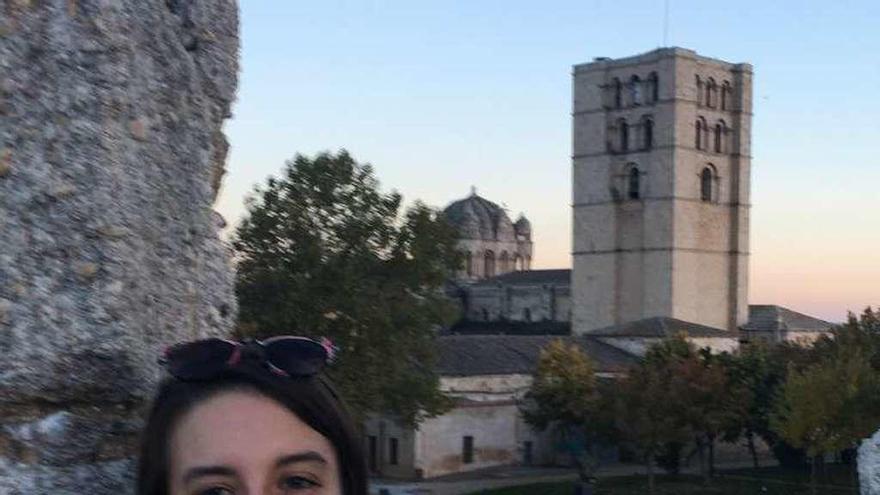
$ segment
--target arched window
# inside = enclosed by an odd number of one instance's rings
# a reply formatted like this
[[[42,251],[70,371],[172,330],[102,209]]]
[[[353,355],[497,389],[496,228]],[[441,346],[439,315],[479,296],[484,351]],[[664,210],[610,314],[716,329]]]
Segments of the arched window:
[[[514,254],[514,269],[520,271],[524,268],[522,268],[523,263],[523,259],[520,255],[516,254],[515,256]]]
[[[641,179],[639,169],[634,165],[630,170],[628,176],[628,198],[633,200],[637,200],[641,198],[640,183]]]
[[[717,122],[714,131],[714,151],[717,153],[722,153],[724,148],[723,145],[723,141],[726,129],[724,120]]]
[[[695,136],[695,146],[697,150],[703,149],[704,134],[707,132],[706,124],[703,118],[699,117],[695,124],[696,129]]]
[[[704,86],[703,82],[699,76],[696,76],[696,84],[697,102],[698,106],[702,106],[704,104],[703,97]]]
[[[706,85],[706,97],[705,99],[707,107],[714,108],[716,103],[715,100],[716,100],[717,86],[713,78],[708,78]]]
[[[703,169],[700,176],[701,192],[701,200],[705,202],[712,202],[714,199],[713,188],[714,190],[715,174],[711,164]]]
[[[653,148],[654,138],[654,125],[653,120],[649,117],[644,117],[642,124],[642,133],[643,139],[642,144],[642,148],[646,150]]]
[[[622,84],[618,78],[614,78],[613,82],[614,98],[614,107],[618,109],[622,107]]]
[[[486,251],[484,257],[484,277],[491,277],[495,275],[495,259],[493,251]]]
[[[630,98],[630,102],[634,105],[640,105],[642,102],[642,90],[640,78],[636,75],[633,75],[630,80],[629,84]]]
[[[721,92],[721,100],[720,102],[721,110],[730,110],[731,87],[729,81],[724,81],[722,85]]]
[[[509,259],[507,251],[503,251],[500,258],[500,265],[501,273],[506,273],[510,271],[509,266]]]
[[[648,95],[651,103],[656,103],[659,99],[659,80],[658,76],[656,72],[652,72],[648,78]]]
[[[618,122],[619,144],[619,151],[627,151],[629,147],[629,127],[625,119],[619,119]]]
[[[528,308],[524,308],[523,313],[523,321],[530,322],[532,321],[530,309]]]
[[[465,269],[468,276],[472,276],[473,274],[473,264],[472,253],[468,251],[465,255]]]

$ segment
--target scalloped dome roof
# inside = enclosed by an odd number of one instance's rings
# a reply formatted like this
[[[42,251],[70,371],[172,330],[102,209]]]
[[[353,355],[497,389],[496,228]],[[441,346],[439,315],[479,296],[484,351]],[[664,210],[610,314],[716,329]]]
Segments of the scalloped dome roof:
[[[531,224],[529,220],[521,213],[519,217],[514,224],[514,228],[516,233],[522,235],[531,235]]]
[[[444,215],[458,230],[462,238],[486,240],[509,240],[513,238],[514,227],[506,212],[499,205],[476,194],[472,193],[469,197],[452,203],[444,209]]]

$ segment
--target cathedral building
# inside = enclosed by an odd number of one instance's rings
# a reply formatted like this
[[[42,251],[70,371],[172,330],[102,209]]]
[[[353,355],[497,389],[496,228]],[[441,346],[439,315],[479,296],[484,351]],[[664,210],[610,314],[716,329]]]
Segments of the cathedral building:
[[[492,277],[515,271],[531,270],[532,250],[531,225],[524,215],[520,215],[516,222],[512,223],[504,208],[478,195],[473,188],[471,194],[466,198],[453,202],[443,212],[448,221],[457,227],[459,234],[459,247],[464,255],[465,259],[457,278],[463,281],[473,281]]]
[[[430,418],[415,429],[403,428],[388,418],[375,418],[366,424],[372,470],[387,476],[428,477],[506,464],[546,464],[558,459],[552,432],[534,432],[519,416],[518,403],[529,388],[541,348],[557,337],[576,344],[595,362],[598,376],[615,378],[643,356],[649,346],[667,337],[682,334],[699,347],[719,352],[735,350],[742,342],[753,340],[810,342],[829,330],[832,324],[776,305],[748,305],[748,281],[752,92],[752,67],[708,58],[683,48],[662,48],[641,55],[617,59],[599,58],[573,68],[572,214],[573,218],[572,269],[532,270],[532,226],[524,216],[512,223],[504,209],[474,192],[444,209],[444,217],[458,229],[465,260],[448,293],[461,304],[462,319],[438,337],[440,387],[456,400],[456,408],[437,418]]]

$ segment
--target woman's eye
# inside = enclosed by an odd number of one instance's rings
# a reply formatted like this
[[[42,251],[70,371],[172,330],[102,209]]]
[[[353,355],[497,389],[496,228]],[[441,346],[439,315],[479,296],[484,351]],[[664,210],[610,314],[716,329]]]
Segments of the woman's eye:
[[[226,487],[211,487],[197,492],[197,495],[234,495],[234,492],[230,489]]]
[[[282,489],[287,490],[302,490],[320,486],[320,484],[307,478],[300,476],[290,476],[282,479],[280,484]]]

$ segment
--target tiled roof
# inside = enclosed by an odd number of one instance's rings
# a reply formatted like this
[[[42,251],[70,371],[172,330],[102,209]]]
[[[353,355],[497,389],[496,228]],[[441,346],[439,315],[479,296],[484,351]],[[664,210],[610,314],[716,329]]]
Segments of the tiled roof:
[[[830,330],[833,324],[777,305],[749,305],[749,322],[742,327],[743,330],[753,332],[774,332],[778,331],[801,332],[822,332]]]
[[[570,285],[571,269],[546,269],[540,270],[514,271],[483,280],[476,284],[478,286],[493,286],[498,284],[511,285],[538,285],[545,284]]]
[[[553,340],[560,339],[570,342],[577,342],[588,356],[594,360],[598,372],[622,371],[638,361],[636,357],[603,343],[592,337],[527,336],[501,335],[454,335],[438,337],[438,373],[447,376],[460,376],[502,374],[532,374],[535,370],[541,350]]]
[[[461,320],[443,332],[447,334],[474,335],[496,335],[500,334],[515,335],[571,335],[571,326],[569,322],[555,321],[536,321],[532,322],[518,321],[483,321]]]
[[[588,332],[592,336],[638,337],[659,338],[668,337],[683,333],[690,337],[723,337],[734,338],[738,337],[737,333],[667,317],[654,317],[603,328]]]
[[[504,209],[495,203],[472,193],[469,197],[453,202],[443,210],[443,215],[457,229],[461,238],[470,239],[498,240],[500,231],[509,231],[512,237],[514,228],[512,223]]]

